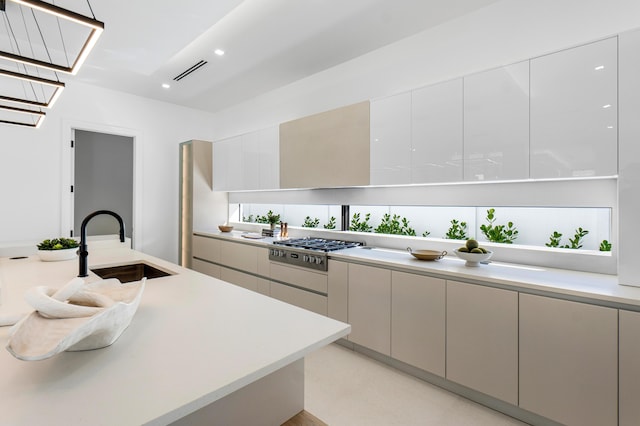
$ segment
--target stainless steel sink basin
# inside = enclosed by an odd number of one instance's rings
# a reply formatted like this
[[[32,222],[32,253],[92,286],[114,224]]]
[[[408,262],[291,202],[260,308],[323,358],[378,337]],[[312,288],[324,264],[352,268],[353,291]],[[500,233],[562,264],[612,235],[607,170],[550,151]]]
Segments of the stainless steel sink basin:
[[[117,278],[123,283],[138,281],[144,277],[151,279],[173,275],[174,273],[164,270],[159,269],[149,264],[142,262],[136,262],[138,263],[96,268],[92,268],[91,271],[103,279],[113,278]]]

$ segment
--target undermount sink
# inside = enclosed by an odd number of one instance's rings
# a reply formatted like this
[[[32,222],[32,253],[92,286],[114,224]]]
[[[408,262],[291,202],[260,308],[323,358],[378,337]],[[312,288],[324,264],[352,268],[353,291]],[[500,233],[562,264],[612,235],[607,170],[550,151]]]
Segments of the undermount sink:
[[[173,275],[174,273],[159,269],[153,266],[143,262],[139,262],[135,263],[108,267],[92,268],[91,271],[103,279],[113,278],[117,278],[123,283],[138,281],[145,277],[148,279],[163,277]]]

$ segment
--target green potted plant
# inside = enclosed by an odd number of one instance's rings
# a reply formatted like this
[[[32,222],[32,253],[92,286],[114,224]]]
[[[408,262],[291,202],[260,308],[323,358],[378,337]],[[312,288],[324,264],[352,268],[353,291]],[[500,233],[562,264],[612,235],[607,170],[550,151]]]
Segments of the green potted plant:
[[[37,245],[38,251],[38,255],[42,261],[57,261],[74,259],[77,255],[79,243],[74,239],[59,237],[61,238],[46,239]]]
[[[266,216],[268,224],[269,222],[270,228],[271,230],[275,229],[276,224],[280,222],[280,214],[276,214],[269,210]]]

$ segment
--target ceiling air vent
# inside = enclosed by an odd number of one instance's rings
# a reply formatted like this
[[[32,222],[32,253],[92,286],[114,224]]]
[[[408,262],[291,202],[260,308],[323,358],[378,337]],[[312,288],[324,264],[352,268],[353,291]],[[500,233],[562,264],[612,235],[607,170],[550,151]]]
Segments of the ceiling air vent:
[[[194,72],[208,63],[207,61],[201,60],[195,64],[173,78],[174,81],[179,81]]]

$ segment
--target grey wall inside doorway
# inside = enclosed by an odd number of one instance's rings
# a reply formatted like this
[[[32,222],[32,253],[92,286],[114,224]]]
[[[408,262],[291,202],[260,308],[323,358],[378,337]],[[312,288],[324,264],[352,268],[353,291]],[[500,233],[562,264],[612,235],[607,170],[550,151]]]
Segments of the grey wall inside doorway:
[[[84,218],[91,212],[104,209],[113,211],[119,214],[125,222],[126,236],[130,238],[132,234],[133,214],[133,138],[80,130],[75,130],[74,167],[75,172],[74,187],[74,235],[79,236],[81,223]],[[117,234],[118,230],[117,222],[112,216],[102,215],[92,219],[87,228],[88,235],[100,235]]]

